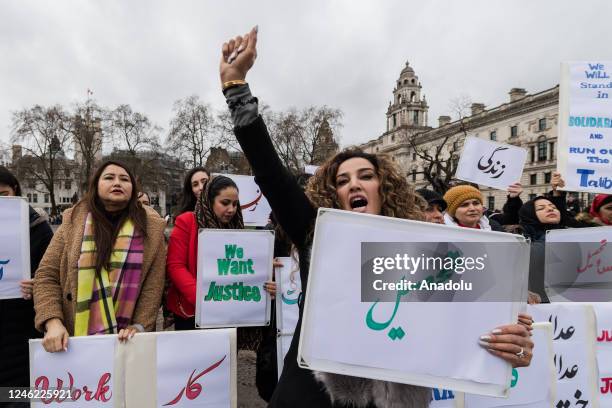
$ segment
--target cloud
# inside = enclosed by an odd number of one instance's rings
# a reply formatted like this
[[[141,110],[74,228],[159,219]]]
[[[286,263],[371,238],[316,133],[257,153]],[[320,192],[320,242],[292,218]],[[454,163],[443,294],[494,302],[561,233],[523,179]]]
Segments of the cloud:
[[[68,106],[86,98],[86,89],[93,89],[96,101],[109,108],[125,103],[149,115],[154,122],[167,129],[174,101],[195,93],[218,109],[224,109],[224,99],[219,89],[218,68],[220,44],[231,36],[244,33],[257,23],[260,28],[258,60],[248,78],[254,93],[274,109],[328,104],[345,112],[342,144],[361,143],[379,136],[385,129],[385,112],[396,80],[407,59],[419,77],[430,106],[429,124],[435,126],[438,115],[449,114],[448,101],[462,93],[491,107],[506,101],[511,87],[523,87],[533,93],[552,87],[559,82],[559,65],[561,61],[591,59],[612,60],[608,19],[612,6],[608,0],[589,0],[578,3],[568,0],[494,2],[488,1],[367,2],[314,0],[307,2],[265,1],[204,2],[200,1],[107,1],[103,2],[18,0],[0,2],[0,90],[0,140],[8,141],[11,112],[35,104],[62,104]]]

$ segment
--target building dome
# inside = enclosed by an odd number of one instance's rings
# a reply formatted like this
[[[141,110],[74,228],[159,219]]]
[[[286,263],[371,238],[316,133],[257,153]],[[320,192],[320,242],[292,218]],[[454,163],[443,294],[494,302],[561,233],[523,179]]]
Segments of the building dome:
[[[409,66],[409,62],[407,61],[406,60],[406,64],[403,70],[401,71],[400,76],[408,75],[412,76],[415,73],[413,68]]]

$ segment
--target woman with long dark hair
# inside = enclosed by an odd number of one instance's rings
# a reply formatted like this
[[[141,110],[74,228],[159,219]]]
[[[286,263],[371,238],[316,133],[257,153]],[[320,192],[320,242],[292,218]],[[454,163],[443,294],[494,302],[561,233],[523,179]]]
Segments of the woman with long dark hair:
[[[86,196],[71,208],[64,212],[62,225],[58,229],[41,262],[36,274],[34,293],[36,316],[35,321],[37,329],[45,332],[43,347],[51,353],[67,349],[69,336],[77,336],[118,333],[120,341],[125,341],[139,331],[151,331],[155,329],[155,324],[164,285],[166,248],[163,234],[165,223],[153,209],[138,202],[135,177],[128,167],[118,161],[106,161],[95,172],[90,182]],[[86,309],[76,306],[88,303]]]
[[[195,315],[197,268],[198,228],[244,229],[244,225],[238,197],[238,187],[232,179],[224,176],[215,176],[207,182],[193,210],[182,214],[177,217],[169,241],[167,263],[168,276],[171,283],[167,297],[167,308],[175,314],[175,330],[190,330],[195,328]]]
[[[348,149],[338,153],[321,166],[310,180],[305,194],[283,165],[275,151],[263,119],[258,113],[258,101],[251,93],[245,79],[256,58],[257,28],[249,33],[235,38],[223,44],[220,65],[220,77],[235,126],[234,130],[238,141],[254,172],[256,179],[280,224],[298,250],[302,288],[306,293],[311,248],[317,211],[320,207],[337,208],[349,211],[423,221],[424,216],[418,205],[421,201],[394,163],[385,156],[369,154],[357,149]],[[317,373],[298,367],[297,352],[304,304],[300,302],[300,316],[278,385],[270,402],[270,407],[388,407],[393,406],[428,407],[431,397],[431,390],[421,387],[325,373]],[[518,366],[530,365],[532,345],[527,328],[518,324],[509,324],[498,329],[507,336],[488,335],[488,351]]]
[[[177,216],[186,212],[194,211],[197,200],[199,197],[210,177],[208,170],[203,167],[195,167],[186,174],[184,179],[181,200],[176,215]]]
[[[34,307],[32,297],[34,283],[33,278],[40,261],[53,236],[46,213],[40,213],[29,206],[29,231],[31,279],[25,280],[21,282],[22,299],[0,299],[0,367],[0,387],[29,387],[29,356],[28,339],[41,337],[39,332],[34,328]],[[17,178],[5,167],[0,166],[0,196],[22,196],[20,184]]]

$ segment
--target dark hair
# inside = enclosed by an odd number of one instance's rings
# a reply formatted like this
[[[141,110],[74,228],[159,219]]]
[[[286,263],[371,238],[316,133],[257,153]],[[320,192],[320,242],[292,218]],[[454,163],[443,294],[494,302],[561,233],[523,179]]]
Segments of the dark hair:
[[[0,184],[4,184],[10,186],[14,191],[16,196],[21,196],[22,195],[20,184],[17,178],[4,166],[0,166]]]
[[[210,178],[210,172],[205,168],[200,166],[192,169],[187,173],[184,179],[182,194],[180,203],[178,207],[179,208],[175,215],[177,216],[185,212],[189,212],[194,211],[197,199],[193,193],[191,183],[191,179],[195,173],[200,172],[205,172]]]
[[[146,191],[140,190],[137,195],[137,199],[139,199],[145,195],[146,195],[148,200],[150,201],[150,196]]]
[[[95,172],[90,180],[88,190],[86,196],[82,199],[87,205],[93,219],[93,226],[94,240],[96,248],[96,272],[100,272],[103,267],[110,269],[110,260],[113,246],[122,225],[129,217],[135,225],[135,228],[141,232],[144,237],[146,237],[147,218],[145,209],[138,203],[137,196],[137,186],[135,177],[132,171],[124,164],[118,161],[112,160],[107,160],[100,165]],[[110,165],[115,165],[122,168],[128,173],[132,186],[132,193],[127,206],[120,214],[117,223],[113,223],[109,218],[102,202],[99,197],[97,188],[99,180],[105,168]]]

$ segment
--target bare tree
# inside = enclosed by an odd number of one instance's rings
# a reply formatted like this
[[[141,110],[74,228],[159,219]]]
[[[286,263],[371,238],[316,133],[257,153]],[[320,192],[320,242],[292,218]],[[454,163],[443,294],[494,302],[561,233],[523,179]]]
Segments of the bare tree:
[[[61,171],[66,169],[66,163],[64,152],[68,145],[72,132],[71,127],[72,119],[61,106],[44,107],[36,104],[36,106],[12,113],[12,143],[21,143],[25,154],[22,163],[14,163],[19,170],[20,176],[33,179],[43,184],[49,194],[51,203],[51,215],[57,215],[57,206],[55,200],[55,185],[62,179]]]
[[[113,151],[110,157],[120,159],[131,167],[139,181],[142,183],[147,179],[155,178],[157,175],[154,164],[161,152],[161,148],[159,140],[159,135],[162,129],[158,126],[153,124],[145,114],[133,111],[129,105],[121,105],[109,113],[108,130],[117,146]]]
[[[271,137],[274,145],[281,159],[288,168],[297,173],[302,172],[304,164],[320,164],[338,150],[338,139],[337,132],[342,126],[341,120],[343,115],[339,109],[330,108],[326,106],[321,107],[311,106],[301,110],[291,109],[271,115],[269,120]]]
[[[460,96],[452,99],[449,104],[449,108],[451,112],[457,119],[456,123],[446,131],[441,139],[433,140],[427,140],[426,134],[420,133],[414,135],[408,138],[408,143],[412,150],[421,160],[423,169],[422,172],[423,176],[436,192],[443,194],[448,190],[455,175],[459,159],[460,147],[460,141],[467,137],[468,123],[466,119],[470,113],[470,108],[472,103],[469,97],[465,95]]]
[[[84,103],[75,105],[74,122],[71,128],[75,149],[75,159],[81,167],[80,191],[85,193],[90,178],[96,165],[97,160],[101,157],[103,144],[103,124],[109,116],[109,111],[97,105],[95,101],[89,99]]]
[[[174,116],[170,123],[170,128],[167,140],[167,145],[172,152],[185,160],[190,167],[203,166],[212,148],[225,146],[228,140],[233,138],[233,132],[229,112],[220,114],[216,124],[210,107],[206,104],[201,102],[198,96],[194,95],[176,101],[174,105]]]

